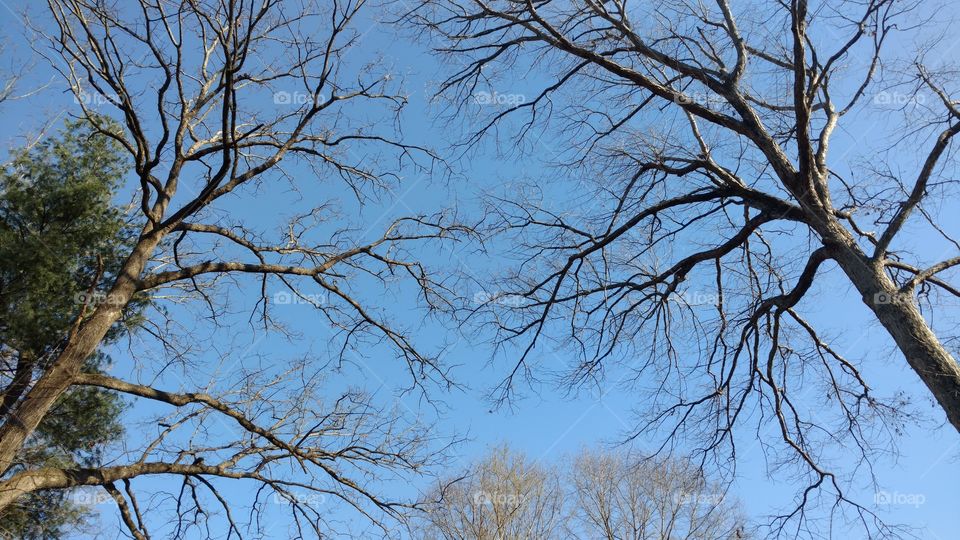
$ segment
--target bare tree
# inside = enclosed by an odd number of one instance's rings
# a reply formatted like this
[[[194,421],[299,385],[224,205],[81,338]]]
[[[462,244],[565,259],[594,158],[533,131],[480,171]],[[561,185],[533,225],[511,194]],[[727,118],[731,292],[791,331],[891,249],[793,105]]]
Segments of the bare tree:
[[[117,272],[98,272],[78,306],[76,319],[27,385],[4,388],[5,413],[0,426],[0,510],[30,492],[92,486],[106,490],[132,538],[149,538],[152,514],[162,537],[241,535],[245,528],[223,481],[253,486],[249,518],[255,528],[269,497],[286,505],[298,534],[323,535],[331,514],[315,503],[325,499],[338,500],[382,526],[384,518],[399,517],[411,503],[376,489],[389,479],[422,472],[439,457],[437,439],[354,388],[331,395],[323,384],[332,368],[351,355],[392,349],[422,390],[434,382],[449,383],[436,358],[419,352],[403,330],[385,320],[382,308],[360,293],[358,283],[387,285],[405,276],[429,308],[443,304],[446,290],[413,254],[421,243],[450,240],[467,230],[445,214],[397,219],[371,240],[346,222],[331,222],[327,208],[342,191],[366,200],[396,181],[404,170],[428,171],[438,162],[429,150],[396,140],[393,119],[405,103],[388,73],[377,72],[376,62],[347,58],[359,39],[366,2],[194,1],[146,0],[114,3],[95,0],[49,0],[49,23],[38,22],[35,29],[51,41],[44,53],[69,84],[85,120],[128,152],[134,165],[126,191],[136,196],[130,212],[140,231]],[[181,337],[196,332],[203,319],[218,324],[229,289],[257,291],[255,325],[275,329],[273,289],[316,306],[319,318],[335,331],[330,347],[340,356],[325,360],[275,358],[256,367],[243,363],[207,382]],[[107,467],[19,467],[18,453],[64,392],[76,386],[106,388],[161,413],[136,426],[137,435]],[[138,323],[139,333],[157,341],[167,357],[154,360],[136,346],[127,362],[137,381],[84,372],[83,364],[135,307],[151,306]],[[239,214],[229,200],[259,192],[299,198],[297,189],[315,181],[326,187],[311,211],[265,229],[259,216]],[[158,299],[197,300],[210,311],[187,322],[162,310]],[[171,479],[165,496],[138,499],[136,479],[160,475]],[[185,388],[156,388],[153,383],[176,365],[184,369]],[[209,525],[219,512],[220,525]]]
[[[500,447],[493,450],[473,466],[464,478],[452,480],[435,494],[436,500],[427,505],[417,533],[428,539],[512,540],[526,538],[571,538],[621,540],[705,539],[726,540],[746,537],[745,521],[735,505],[690,462],[672,459],[648,459],[622,451],[584,450],[572,459],[549,464],[539,463],[507,447]]]
[[[555,538],[563,531],[564,493],[556,468],[535,462],[505,446],[496,448],[472,467],[467,476],[457,479],[447,479],[424,507],[425,513],[415,526],[414,535],[431,540],[470,538],[480,540],[501,540],[529,538]]]
[[[519,347],[519,361],[499,389],[498,399],[509,399],[517,377],[535,376],[536,352],[557,342],[578,357],[568,373],[570,384],[590,382],[618,359],[638,385],[642,416],[634,435],[653,435],[668,444],[692,444],[717,465],[734,461],[739,439],[759,440],[771,462],[796,464],[809,482],[773,524],[783,534],[825,534],[841,508],[853,509],[853,521],[886,530],[872,511],[846,496],[848,474],[829,466],[839,456],[869,457],[886,446],[907,413],[902,396],[889,401],[871,390],[859,360],[845,356],[804,312],[810,304],[831,300],[810,294],[822,287],[851,285],[927,388],[952,426],[960,431],[960,367],[947,347],[958,338],[951,304],[960,294],[956,281],[960,244],[943,223],[948,211],[940,202],[956,195],[955,164],[949,159],[960,122],[953,71],[934,55],[941,50],[934,6],[892,0],[755,2],[488,0],[435,0],[406,12],[406,21],[430,30],[437,50],[449,56],[453,71],[440,87],[458,118],[481,117],[465,145],[505,129],[520,156],[550,148],[559,171],[580,179],[550,190],[538,187],[494,201],[519,260],[516,273],[497,286],[522,304],[492,319],[504,344]],[[865,148],[863,158],[830,152],[831,143]],[[817,500],[830,516],[820,533],[812,523]],[[577,191],[567,206],[552,204],[557,192],[571,188]],[[910,235],[923,233],[930,243],[921,249]],[[765,425],[778,435],[779,445],[763,435]],[[922,48],[905,47],[923,34]]]
[[[573,461],[568,473],[574,504],[571,510],[571,530],[581,531],[577,538],[604,538],[608,540],[635,539],[705,539],[724,540],[747,537],[746,520],[735,503],[728,499],[720,485],[707,481],[698,467],[685,459],[646,458],[623,451],[609,451],[583,450]]]

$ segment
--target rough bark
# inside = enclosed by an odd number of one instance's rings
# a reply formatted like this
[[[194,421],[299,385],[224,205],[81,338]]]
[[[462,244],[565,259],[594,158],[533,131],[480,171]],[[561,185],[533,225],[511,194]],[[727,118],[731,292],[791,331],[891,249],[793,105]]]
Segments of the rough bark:
[[[102,486],[119,480],[128,479],[143,475],[166,474],[192,475],[203,474],[230,478],[255,477],[255,474],[245,475],[241,473],[227,471],[224,467],[211,465],[148,462],[137,464],[109,467],[66,470],[54,468],[35,469],[19,475],[7,481],[0,483],[0,508],[6,507],[24,494],[43,489],[61,489],[82,486]]]
[[[948,421],[960,433],[960,366],[940,341],[920,312],[913,298],[913,292],[900,290],[886,274],[881,266],[869,258],[859,250],[848,249],[836,256],[839,265],[860,293],[864,302],[871,310],[892,338],[912,369],[916,372],[946,414]]]

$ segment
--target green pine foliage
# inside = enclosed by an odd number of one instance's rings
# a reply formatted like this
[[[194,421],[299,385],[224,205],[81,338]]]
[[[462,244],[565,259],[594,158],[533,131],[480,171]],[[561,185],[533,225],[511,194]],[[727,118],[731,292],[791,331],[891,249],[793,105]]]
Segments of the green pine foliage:
[[[117,187],[130,166],[117,142],[97,132],[88,122],[68,122],[60,135],[17,154],[0,174],[0,381],[7,397],[0,406],[5,410],[16,402],[17,382],[28,384],[57,354],[86,302],[95,304],[120,267],[138,231],[129,226],[122,209],[113,204]],[[92,387],[75,387],[64,394],[35,432],[7,476],[27,468],[92,466],[100,462],[105,445],[122,437],[120,418],[124,403],[117,394]],[[47,539],[62,538],[69,529],[83,526],[92,509],[86,500],[64,491],[34,493],[0,515],[0,537]],[[117,339],[136,324],[145,302],[141,300],[111,332],[108,342]],[[89,359],[84,369],[94,372],[101,370],[110,359],[100,352]]]

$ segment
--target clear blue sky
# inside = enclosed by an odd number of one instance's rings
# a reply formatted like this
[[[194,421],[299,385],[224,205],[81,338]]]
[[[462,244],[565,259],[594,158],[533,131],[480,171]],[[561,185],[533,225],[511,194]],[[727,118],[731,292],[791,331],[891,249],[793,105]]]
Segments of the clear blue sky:
[[[615,442],[632,428],[634,402],[630,392],[608,383],[601,395],[587,391],[575,397],[558,392],[546,383],[527,393],[514,410],[492,410],[484,395],[504,374],[512,359],[506,356],[495,357],[485,337],[469,339],[434,321],[420,325],[418,312],[404,308],[408,295],[402,289],[396,298],[384,298],[389,318],[417,329],[415,341],[427,350],[445,347],[444,362],[457,366],[452,377],[466,385],[465,390],[433,394],[445,403],[436,418],[440,434],[468,433],[470,440],[458,448],[451,474],[485,451],[486,447],[505,441],[536,458],[550,460],[586,445]],[[892,494],[922,495],[922,505],[889,505],[876,509],[891,521],[922,528],[919,537],[940,540],[956,538],[960,525],[960,437],[949,427],[925,427],[908,429],[898,440],[899,456],[877,459],[874,471],[883,490]],[[457,162],[460,172],[452,181],[411,173],[397,187],[363,208],[346,205],[343,214],[350,223],[375,236],[391,217],[439,210],[456,202],[464,213],[477,212],[481,194],[495,192],[515,178],[540,175],[540,164],[533,160],[498,160],[481,152],[473,160]],[[815,302],[803,304],[807,315],[837,336],[844,352],[863,360],[865,375],[881,395],[903,390],[939,419],[923,386],[896,353],[884,331],[871,319],[854,289],[839,278],[821,281]],[[0,134],[4,152],[47,122],[59,123],[76,106],[59,78],[31,50],[18,14],[24,3],[3,0],[0,32],[7,45],[1,67],[33,64],[24,86],[51,83],[31,98],[5,106]],[[460,133],[450,133],[449,126],[432,121],[438,112],[426,93],[443,69],[432,55],[384,25],[362,21],[367,30],[361,43],[362,55],[380,55],[407,87],[411,103],[403,118],[407,140],[442,149]],[[251,331],[243,308],[251,299],[241,291],[234,293],[228,332],[215,332],[198,323],[197,334],[208,332],[211,349],[236,351],[234,367],[296,357],[307,350],[321,358],[328,352],[329,331],[308,306],[292,306],[280,316],[303,337],[293,342]],[[740,441],[739,475],[733,490],[753,516],[761,516],[791,503],[797,487],[788,477],[767,477],[762,446],[751,433]],[[398,395],[405,374],[390,355],[375,350],[338,374],[335,384],[363,384],[385,403],[395,403],[410,416],[434,417],[434,412],[413,394]],[[440,251],[426,261],[443,268],[464,271],[480,278],[503,271],[505,263],[496,253],[505,247],[493,245],[488,256],[465,249]],[[249,215],[254,223],[271,223],[276,216],[290,216],[297,208],[266,190],[254,196],[239,197],[230,204],[235,215]],[[875,125],[865,122],[846,126],[832,150],[835,159],[854,150]],[[543,350],[537,359],[545,365],[566,365],[562,352]],[[276,519],[273,539],[287,536],[281,507],[263,519]],[[941,247],[927,243],[924,231],[913,231],[917,251],[937,251]],[[875,489],[864,480],[856,499],[871,507]],[[167,373],[157,385],[176,389],[183,374]],[[190,327],[199,309],[171,308]],[[214,370],[216,354],[198,355],[201,371]],[[115,374],[126,375],[132,365],[119,350]],[[108,537],[118,524],[109,512],[103,517]],[[955,212],[945,228],[960,231],[960,213]],[[329,194],[307,186],[303,199]],[[838,531],[837,538],[860,538],[860,531]],[[560,188],[548,188],[560,202],[567,194]],[[540,143],[549,157],[551,140],[545,136]],[[635,441],[640,449],[650,448],[651,441]],[[477,289],[458,291],[469,297],[482,290]],[[241,501],[245,494],[240,489],[232,494]],[[378,290],[370,289],[369,298],[377,298]],[[254,281],[241,282],[256,289]],[[153,412],[143,408],[134,414]]]

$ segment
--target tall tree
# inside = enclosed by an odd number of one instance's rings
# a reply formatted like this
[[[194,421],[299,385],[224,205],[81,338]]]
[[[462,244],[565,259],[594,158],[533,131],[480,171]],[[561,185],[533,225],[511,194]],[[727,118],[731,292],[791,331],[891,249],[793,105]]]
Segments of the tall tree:
[[[103,292],[95,286],[100,277],[114,278],[135,235],[111,199],[128,165],[117,143],[95,132],[88,122],[70,122],[61,135],[17,154],[0,176],[0,371],[0,414],[7,415],[62,348],[85,298]],[[14,465],[3,476],[7,477],[30,468],[47,466],[68,467],[99,465],[104,444],[118,439],[123,432],[119,417],[122,402],[117,393],[87,386],[67,390],[53,405],[53,413],[44,418],[16,456]],[[19,538],[53,538],[61,536],[67,527],[83,524],[86,506],[73,502],[66,491],[33,492],[16,505],[0,511],[0,532]],[[82,371],[95,375],[109,359],[100,351],[88,357]],[[105,344],[117,340],[135,320],[118,321],[104,339]]]
[[[405,217],[385,226],[373,239],[350,228],[351,222],[329,223],[323,209],[337,201],[338,192],[353,193],[365,200],[409,170],[425,170],[436,163],[431,152],[396,139],[392,120],[406,102],[379,62],[347,59],[359,38],[366,2],[140,1],[116,3],[80,0],[50,0],[48,18],[35,29],[49,39],[51,66],[63,75],[90,131],[120,147],[129,160],[118,193],[133,195],[135,233],[128,244],[106,239],[94,272],[88,263],[69,288],[90,291],[73,311],[67,335],[35,345],[44,355],[31,379],[12,396],[0,421],[0,512],[37,493],[91,485],[112,498],[121,523],[133,538],[165,537],[241,535],[246,530],[237,507],[249,508],[249,526],[257,530],[268,504],[287,509],[293,535],[324,535],[338,520],[328,506],[339,502],[387,530],[385,520],[401,517],[411,502],[378,487],[382,481],[423,471],[438,456],[434,438],[355,388],[331,390],[322,384],[329,371],[323,367],[368,352],[392,351],[412,376],[412,384],[424,389],[447,378],[437,359],[420,351],[402,330],[389,323],[378,295],[363,295],[372,288],[384,292],[403,275],[428,306],[442,304],[445,290],[413,255],[419,244],[452,239],[465,230],[446,215]],[[256,284],[256,312],[264,328],[275,328],[276,298],[294,298],[313,304],[334,334],[330,347],[341,355],[319,363],[281,358],[258,369],[241,364],[209,381],[173,331],[179,325],[194,333],[204,320],[218,324],[231,286],[239,287],[244,278]],[[47,422],[63,420],[57,405],[71,392],[91,389],[118,393],[154,422],[138,424],[137,435],[107,463],[21,463],[18,459]],[[210,311],[206,317],[156,304],[142,315],[141,327],[168,356],[151,362],[144,347],[130,348],[130,358],[117,358],[124,378],[86,369],[115,328],[161,291],[180,302],[196,300]],[[253,207],[241,212],[229,205],[259,189],[297,202],[297,189],[310,182],[325,187],[314,208],[287,221],[265,223]],[[182,368],[182,387],[161,387],[164,374]],[[230,481],[260,489],[222,491]],[[215,345],[200,341],[190,345],[216,355]],[[167,479],[160,485],[138,481],[144,476]],[[115,254],[120,262],[114,270],[107,263]],[[136,495],[150,488],[147,500]]]
[[[433,540],[450,540],[460,538],[473,538],[480,540],[535,538],[557,538],[563,533],[564,517],[564,492],[555,468],[535,462],[505,445],[493,450],[472,466],[465,477],[457,479],[448,478],[432,496],[429,504],[424,507],[425,513],[414,525],[413,536]]]
[[[537,351],[558,339],[577,355],[569,375],[572,383],[588,382],[618,364],[637,380],[642,415],[634,434],[694,443],[705,459],[728,464],[737,457],[737,442],[767,425],[781,442],[762,441],[775,465],[793,463],[808,482],[792,507],[774,518],[774,529],[785,534],[824,534],[842,514],[871,528],[884,528],[870,508],[848,495],[852,471],[832,466],[834,458],[873,457],[901,427],[904,400],[876,394],[860,360],[846,355],[809,316],[808,307],[834,299],[815,296],[821,286],[852,286],[856,303],[885,330],[953,428],[960,432],[960,367],[948,348],[958,340],[955,310],[960,244],[948,224],[956,191],[955,137],[960,131],[956,72],[945,64],[951,44],[936,39],[940,30],[934,4],[891,0],[752,2],[541,0],[433,0],[411,8],[406,19],[427,30],[455,68],[440,88],[460,118],[480,117],[467,143],[510,129],[510,147],[524,157],[535,151],[578,182],[569,205],[560,206],[546,189],[531,189],[523,199],[504,197],[493,206],[519,255],[521,271],[492,286],[522,301],[516,310],[493,321],[504,341],[519,346],[519,360],[500,389],[505,400],[519,375],[534,374]],[[905,46],[924,35],[922,48]]]

